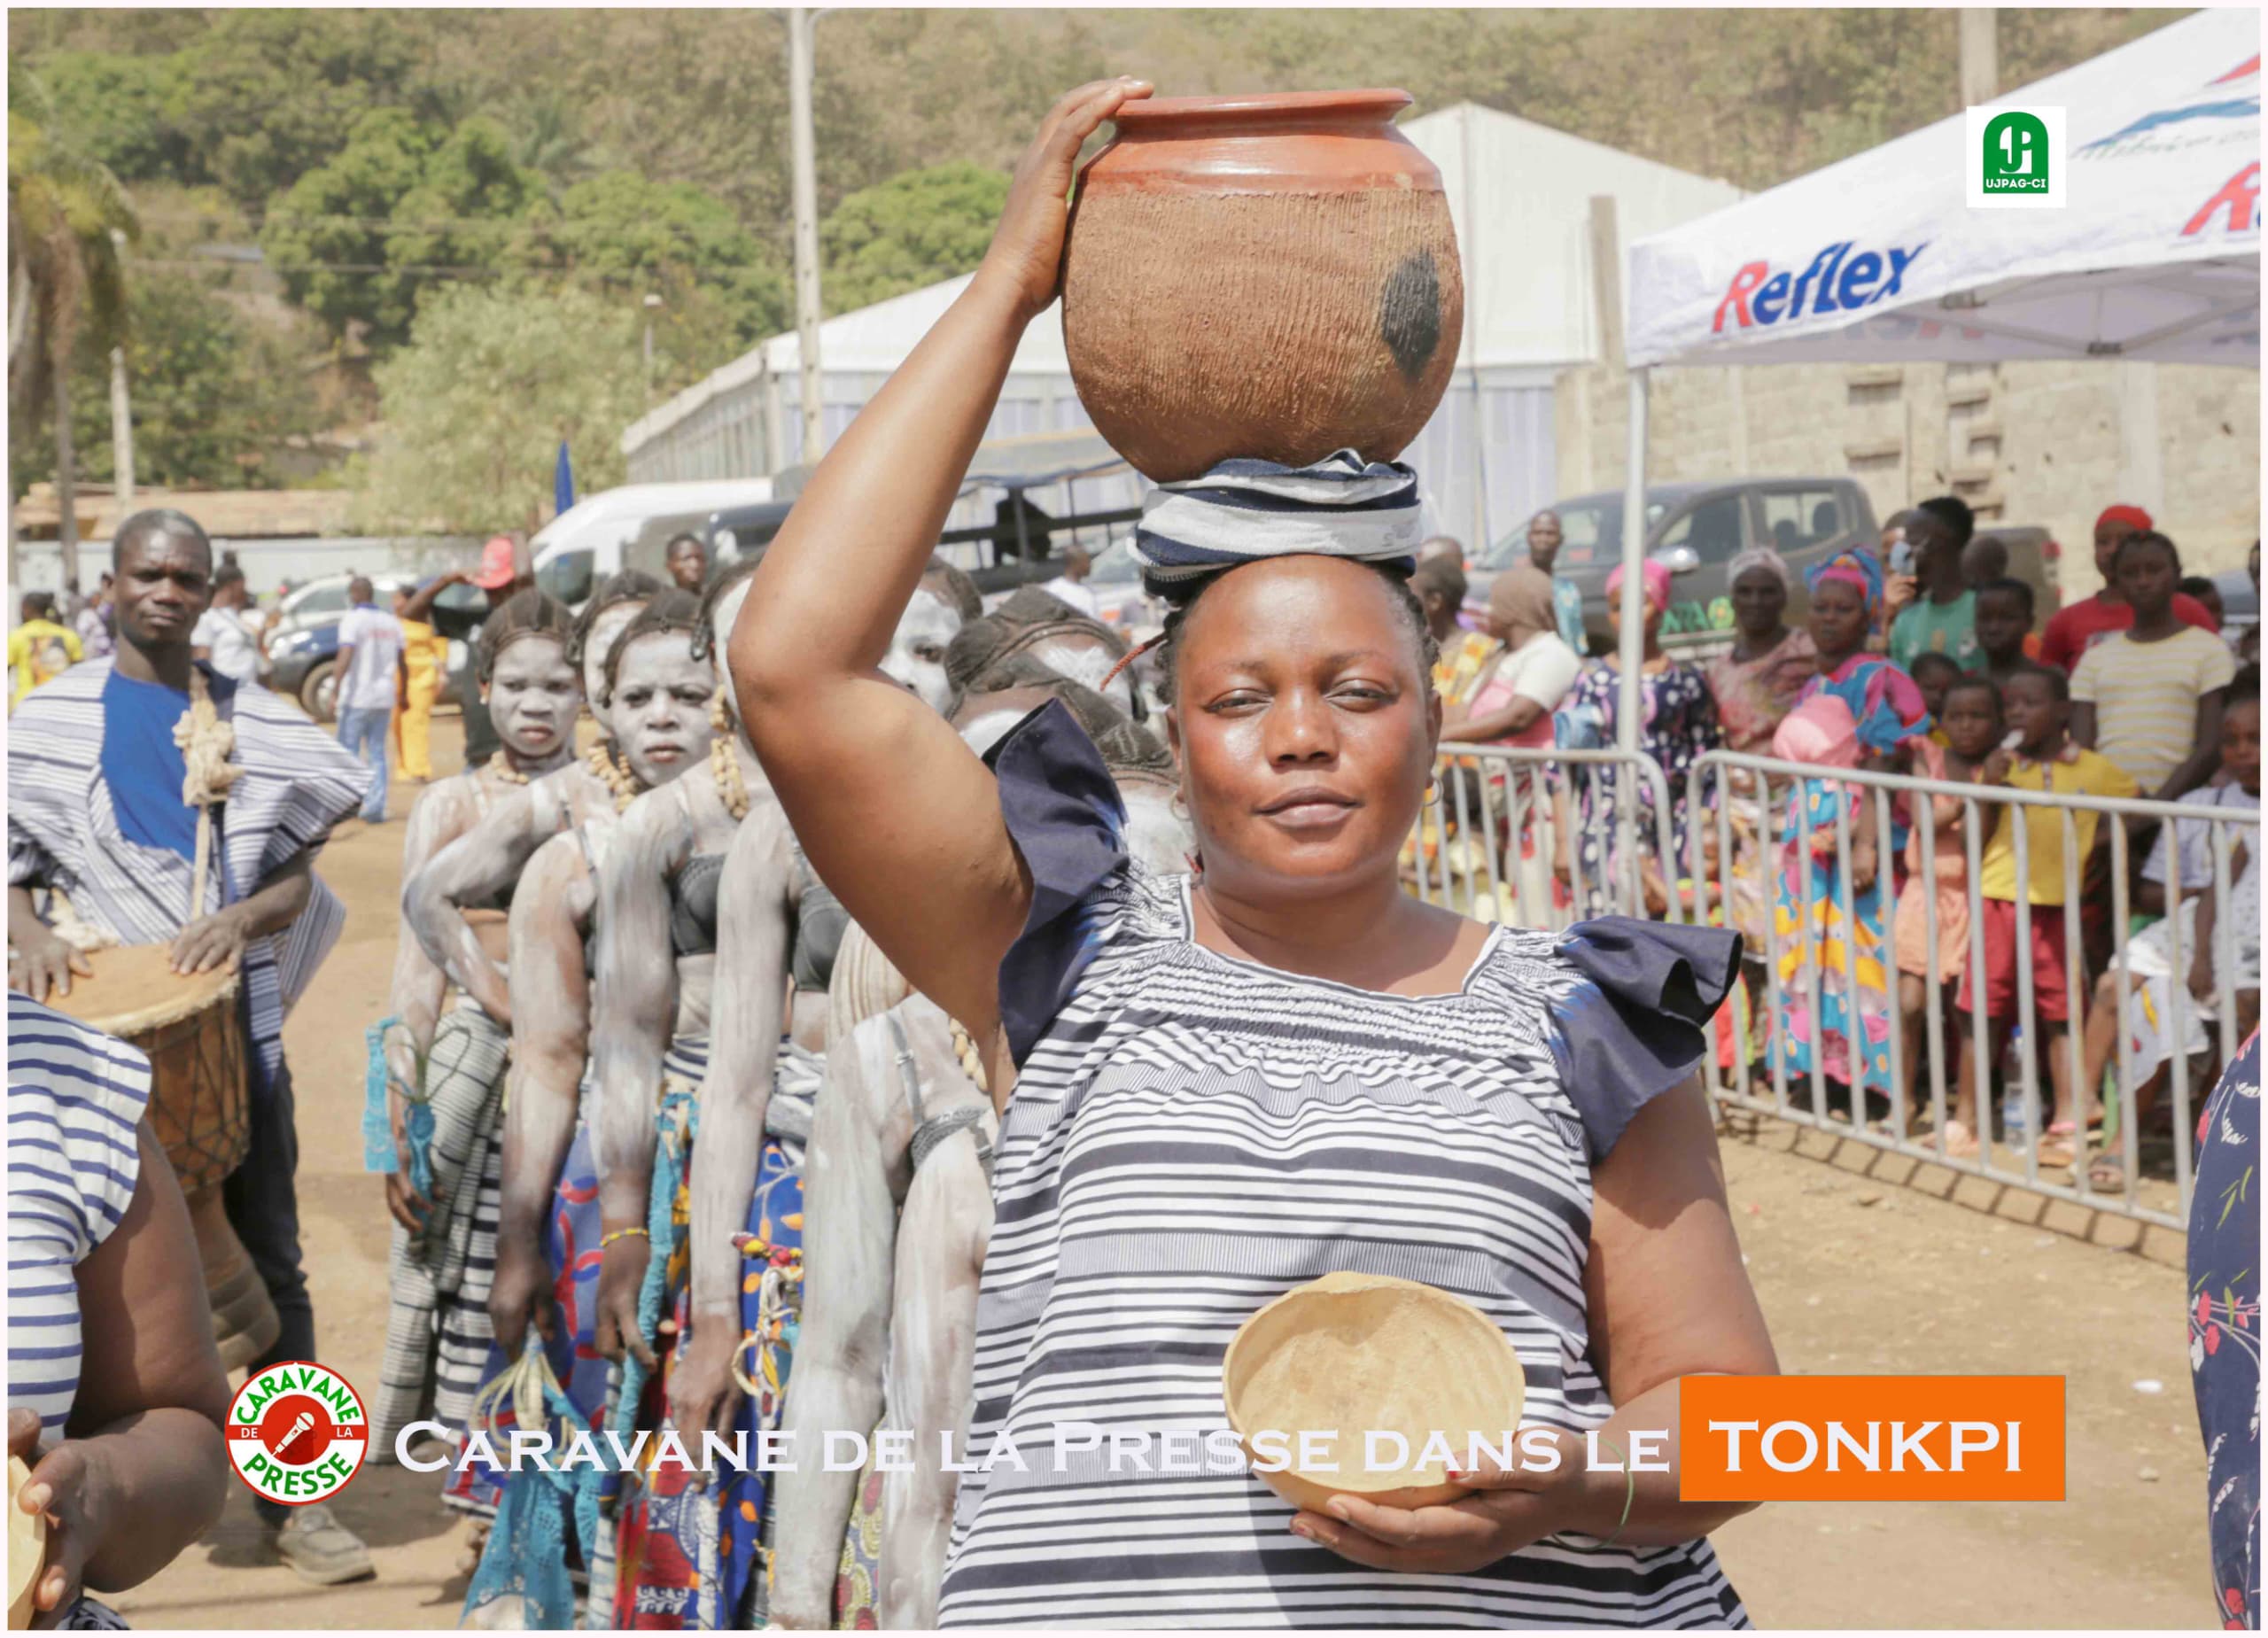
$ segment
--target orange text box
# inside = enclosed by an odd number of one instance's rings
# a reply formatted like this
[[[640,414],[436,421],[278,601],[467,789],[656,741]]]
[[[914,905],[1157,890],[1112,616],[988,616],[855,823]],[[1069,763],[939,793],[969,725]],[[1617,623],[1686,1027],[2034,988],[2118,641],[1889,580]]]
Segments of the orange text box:
[[[1680,1382],[1681,1495],[1686,1501],[2061,1501],[2065,1495],[2065,1382],[2061,1377],[1686,1377]]]

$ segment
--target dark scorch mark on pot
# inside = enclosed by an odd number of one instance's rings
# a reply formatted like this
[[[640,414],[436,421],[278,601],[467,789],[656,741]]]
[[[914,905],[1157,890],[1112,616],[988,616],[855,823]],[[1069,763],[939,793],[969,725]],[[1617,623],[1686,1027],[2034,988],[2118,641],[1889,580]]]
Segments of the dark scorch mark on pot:
[[[1434,260],[1430,250],[1420,249],[1405,259],[1390,276],[1384,289],[1379,321],[1382,338],[1405,378],[1414,384],[1420,377],[1441,338],[1441,291]]]

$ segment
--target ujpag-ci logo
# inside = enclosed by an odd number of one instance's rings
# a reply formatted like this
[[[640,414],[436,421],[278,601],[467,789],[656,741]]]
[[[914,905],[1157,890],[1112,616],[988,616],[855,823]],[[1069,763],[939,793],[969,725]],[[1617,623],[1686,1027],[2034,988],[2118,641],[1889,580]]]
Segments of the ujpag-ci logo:
[[[305,1505],[327,1499],[343,1488],[361,1465],[368,1450],[368,1417],[361,1400],[343,1378],[317,1363],[294,1361],[279,1363],[252,1374],[233,1398],[228,1415],[227,1448],[240,1477],[259,1495],[284,1505]]]
[[[1968,108],[1967,203],[1972,208],[2061,208],[2064,204],[2064,111],[2062,107],[1997,105]]]

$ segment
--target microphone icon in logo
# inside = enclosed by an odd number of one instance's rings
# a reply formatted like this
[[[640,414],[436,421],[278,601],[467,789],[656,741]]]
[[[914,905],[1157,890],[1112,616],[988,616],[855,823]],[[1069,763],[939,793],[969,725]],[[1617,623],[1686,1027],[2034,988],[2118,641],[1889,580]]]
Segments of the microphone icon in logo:
[[[279,1458],[304,1434],[314,1427],[315,1419],[312,1413],[303,1410],[295,1418],[285,1436],[276,1448],[276,1453]]]

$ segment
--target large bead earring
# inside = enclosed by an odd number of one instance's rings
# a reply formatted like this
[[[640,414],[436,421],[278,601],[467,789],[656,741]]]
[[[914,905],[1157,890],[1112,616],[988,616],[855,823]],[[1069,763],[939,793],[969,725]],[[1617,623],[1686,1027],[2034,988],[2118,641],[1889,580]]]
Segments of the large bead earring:
[[[735,726],[727,703],[725,690],[721,686],[712,697],[711,714],[711,725],[714,731],[720,735],[733,734]]]

